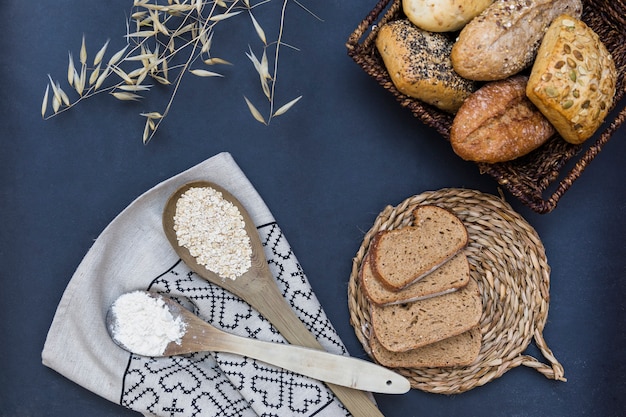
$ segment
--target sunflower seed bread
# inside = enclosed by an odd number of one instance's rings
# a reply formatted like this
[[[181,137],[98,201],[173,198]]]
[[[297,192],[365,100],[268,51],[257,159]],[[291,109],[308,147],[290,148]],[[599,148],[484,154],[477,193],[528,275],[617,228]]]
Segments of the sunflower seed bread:
[[[470,364],[478,357],[481,346],[481,329],[477,326],[456,336],[444,339],[416,349],[409,350],[405,352],[393,352],[385,349],[375,336],[370,337],[369,344],[372,355],[379,364],[386,367],[399,368],[444,367],[465,366]]]
[[[385,66],[394,85],[402,93],[411,97],[416,98],[447,112],[455,113],[467,96],[476,89],[475,82],[464,79],[454,72],[450,58],[450,54],[452,47],[452,41],[442,34],[429,32],[420,29],[404,18],[386,24],[380,27],[376,40],[376,47],[382,58]]]
[[[413,224],[399,229],[379,231],[373,238],[370,246],[371,256],[370,261],[373,274],[383,285],[392,290],[398,291],[414,283],[439,267],[454,256],[468,244],[468,234],[466,228],[459,218],[447,210],[433,205],[423,205],[417,207],[413,212]]]
[[[579,18],[582,13],[582,0],[497,0],[472,20],[462,29],[451,53],[451,61],[456,72],[463,77],[479,81],[492,81],[506,78],[521,71],[530,65],[534,59],[542,39],[551,22],[561,14],[567,14]]]
[[[596,33],[583,22],[571,16],[564,15],[557,18],[549,28],[542,42],[527,85],[526,93],[529,98],[552,124],[563,138],[570,143],[580,144],[593,135],[605,118],[612,106],[615,94],[617,78],[615,63]]]
[[[465,332],[478,325],[482,314],[482,301],[478,286],[474,279],[470,279],[469,283],[462,289],[448,294],[410,303],[385,306],[370,305],[370,315],[373,334],[385,349],[394,352],[403,352],[421,347]]]
[[[465,253],[459,253],[451,259],[435,270],[416,282],[399,291],[388,290],[372,273],[369,256],[364,257],[359,274],[362,288],[367,298],[373,303],[380,305],[386,305],[404,303],[420,300],[449,293],[464,287],[469,282],[470,276],[469,264]]]

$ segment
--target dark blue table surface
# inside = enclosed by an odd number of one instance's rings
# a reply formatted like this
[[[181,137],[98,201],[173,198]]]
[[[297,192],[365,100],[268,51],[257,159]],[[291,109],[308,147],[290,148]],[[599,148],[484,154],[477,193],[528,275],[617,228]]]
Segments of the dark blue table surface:
[[[141,144],[143,121],[138,113],[162,108],[168,91],[157,89],[148,101],[126,105],[103,95],[85,101],[71,111],[49,121],[41,120],[40,108],[48,73],[65,85],[68,50],[77,58],[83,33],[91,55],[110,37],[112,51],[122,46],[129,0],[29,2],[5,0],[0,8],[2,31],[0,38],[0,106],[3,122],[0,128],[0,216],[3,224],[0,240],[0,416],[129,416],[138,415],[85,390],[41,364],[41,352],[56,306],[75,268],[104,227],[137,196],[161,181],[217,153],[230,151],[275,215],[334,325],[353,356],[365,356],[350,324],[346,297],[351,261],[377,214],[388,204],[396,204],[414,194],[446,187],[465,187],[498,194],[496,182],[454,155],[448,143],[426,128],[348,58],[344,42],[376,2],[372,1],[303,2],[323,20],[316,20],[293,4],[288,7],[285,40],[300,50],[283,50],[277,93],[283,102],[302,94],[299,104],[267,127],[251,119],[242,96],[256,93],[257,79],[245,54],[253,34],[227,33],[214,40],[216,54],[235,63],[224,79],[185,78],[170,114],[151,144]],[[626,350],[626,195],[624,191],[626,130],[623,126],[551,213],[539,216],[505,193],[514,208],[525,217],[543,239],[551,269],[551,305],[544,338],[566,370],[567,383],[551,381],[531,369],[517,368],[484,386],[454,397],[414,391],[402,396],[376,396],[385,416],[622,416],[626,410],[626,387],[623,355]]]

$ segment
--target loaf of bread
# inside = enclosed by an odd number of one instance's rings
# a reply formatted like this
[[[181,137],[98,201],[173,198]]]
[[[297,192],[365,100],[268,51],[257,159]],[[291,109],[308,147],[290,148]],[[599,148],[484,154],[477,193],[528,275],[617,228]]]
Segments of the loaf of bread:
[[[413,213],[414,219],[413,225],[393,230],[384,230],[377,233],[372,240],[370,247],[370,259],[372,271],[378,280],[388,288],[396,291],[402,289],[424,277],[450,259],[466,246],[468,239],[468,234],[464,225],[457,216],[445,209],[432,205],[423,205],[416,208]]]
[[[493,0],[441,0],[437,1],[427,0],[403,0],[402,3],[404,13],[411,22],[423,30],[434,32],[447,32],[459,30],[473,18],[479,14],[493,2]]]
[[[395,368],[447,367],[464,366],[471,364],[479,355],[482,342],[480,328],[477,326],[469,330],[458,335],[435,342],[416,349],[409,350],[405,352],[395,352],[388,350],[379,342],[375,336],[370,337],[369,344],[372,355],[377,362],[383,366]]]
[[[616,89],[617,75],[614,61],[596,33],[583,22],[573,17],[564,15],[556,19],[549,29],[542,43],[532,69],[526,92],[529,98],[550,121],[565,140],[575,144],[581,143],[593,135],[605,118],[613,104]]]
[[[497,0],[466,25],[461,31],[451,53],[452,64],[456,72],[463,77],[474,80],[487,81],[503,79],[515,74],[529,66],[533,61],[545,32],[553,20],[561,14],[568,14],[577,18],[581,16],[582,10],[581,0]]]
[[[547,141],[555,132],[553,126],[526,96],[527,76],[518,75],[504,80],[487,83],[468,98],[458,111],[453,121],[450,132],[450,142],[456,154],[464,159],[478,162],[493,163],[512,160],[527,154]]]
[[[466,255],[460,252],[440,267],[428,274],[423,278],[399,291],[390,290],[377,279],[372,272],[368,254],[363,260],[359,273],[359,278],[361,282],[363,292],[371,302],[380,305],[385,305],[411,302],[449,293],[457,290],[465,286],[469,282],[470,276],[469,264]]]
[[[392,21],[380,27],[376,40],[376,46],[393,83],[400,92],[411,97],[416,98],[447,112],[455,113],[466,97],[477,88],[474,83],[461,77],[453,71],[450,59],[450,54],[452,47],[452,41],[442,34],[428,32],[418,28],[406,19]]]
[[[370,305],[370,314],[372,329],[375,336],[384,348],[393,352],[403,352],[421,347],[444,339],[458,335],[478,325],[482,312],[482,302],[477,283],[471,278],[469,283],[463,288],[455,292],[410,303],[385,306]]]

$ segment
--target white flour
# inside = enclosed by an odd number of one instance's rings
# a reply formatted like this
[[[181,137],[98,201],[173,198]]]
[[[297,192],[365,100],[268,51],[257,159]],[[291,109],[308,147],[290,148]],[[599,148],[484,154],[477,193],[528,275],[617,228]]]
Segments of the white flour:
[[[161,298],[155,298],[142,291],[136,291],[120,296],[112,306],[112,311],[117,320],[116,324],[113,330],[113,338],[122,344],[129,350],[137,354],[147,356],[157,356],[162,355],[170,341],[180,344],[182,336],[185,334],[186,326],[180,317],[174,318],[170,312],[168,307]]]

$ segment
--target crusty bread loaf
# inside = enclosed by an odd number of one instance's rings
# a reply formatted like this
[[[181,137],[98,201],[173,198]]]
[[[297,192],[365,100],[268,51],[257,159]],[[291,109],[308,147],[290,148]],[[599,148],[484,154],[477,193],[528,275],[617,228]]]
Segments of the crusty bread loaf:
[[[467,244],[468,236],[466,228],[457,216],[445,209],[432,205],[417,206],[413,213],[414,219],[413,225],[393,230],[385,230],[378,232],[372,240],[370,247],[371,255],[370,259],[372,271],[378,280],[389,289],[400,290],[422,278],[457,254]]]
[[[459,30],[473,18],[479,14],[493,2],[493,0],[441,0],[437,1],[427,0],[403,0],[402,3],[404,13],[411,22],[420,28],[428,31],[437,32],[446,32]]]
[[[470,93],[475,90],[475,84],[471,81],[463,79],[453,71],[450,56],[452,42],[444,35],[425,31],[418,28],[406,19],[402,19],[388,23],[380,27],[376,40],[376,46],[393,83],[400,92],[409,96],[416,98],[447,112],[455,112]]]
[[[512,160],[527,154],[547,141],[555,132],[553,126],[526,96],[527,76],[517,75],[504,80],[487,83],[468,98],[456,114],[450,132],[450,142],[456,154],[464,159],[479,162],[494,163]]]
[[[364,257],[359,273],[359,278],[365,295],[371,302],[380,305],[385,305],[411,302],[449,293],[457,290],[465,286],[469,282],[470,276],[469,264],[466,255],[460,252],[440,267],[428,274],[423,278],[399,291],[394,291],[387,288],[376,278],[372,272],[369,258],[369,254]]]
[[[458,335],[435,342],[416,349],[409,350],[405,352],[394,352],[386,349],[373,334],[370,338],[369,343],[372,355],[377,362],[383,366],[395,368],[445,367],[464,366],[471,364],[478,356],[482,344],[480,327],[476,326],[469,330]]]
[[[613,103],[616,87],[617,74],[614,61],[596,33],[583,22],[570,16],[559,16],[550,27],[543,40],[531,73],[526,92],[529,98],[550,121],[565,140],[575,144],[581,143],[593,135],[607,115]]]
[[[372,330],[378,340],[385,349],[395,352],[402,352],[414,349],[460,334],[478,325],[482,312],[482,302],[477,283],[471,278],[469,283],[463,288],[455,292],[410,303],[385,306],[370,305],[370,314]]]
[[[466,25],[461,31],[451,53],[451,61],[456,72],[463,77],[474,80],[485,81],[504,79],[519,72],[530,65],[534,59],[542,39],[548,27],[557,16],[565,13],[580,18],[582,11],[581,0],[497,0]]]

